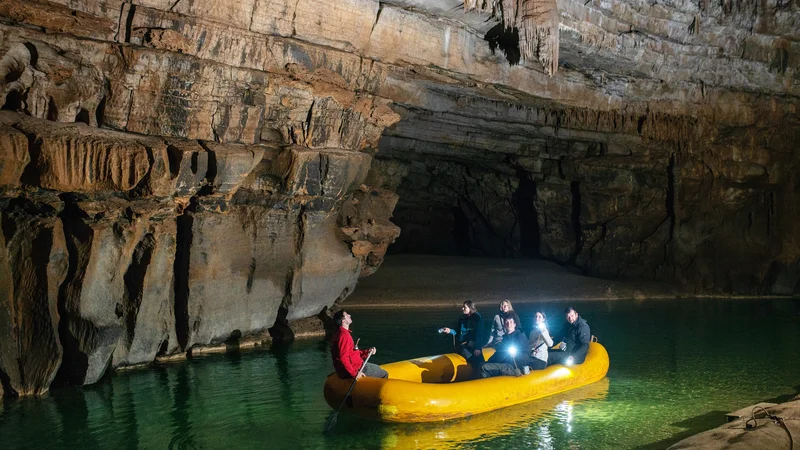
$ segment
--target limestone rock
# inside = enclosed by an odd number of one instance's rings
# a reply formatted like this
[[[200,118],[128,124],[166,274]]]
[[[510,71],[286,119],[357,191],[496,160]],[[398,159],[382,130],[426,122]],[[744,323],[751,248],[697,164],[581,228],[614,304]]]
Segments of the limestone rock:
[[[0,185],[7,187],[14,187],[18,186],[25,168],[30,161],[30,154],[28,148],[28,139],[24,134],[13,128],[4,124],[0,124],[0,148],[4,149],[0,156]]]
[[[81,131],[90,131],[83,127],[67,127],[39,132],[29,131],[37,136],[33,143],[37,147],[34,151],[39,154],[32,164],[36,173],[32,176],[31,183],[47,189],[66,192],[91,192],[105,190],[130,191],[138,185],[149,171],[150,165],[147,148],[139,142],[118,140],[104,136],[92,136]]]
[[[65,358],[58,375],[65,381],[78,384],[90,384],[96,382],[105,372],[122,336],[127,333],[128,344],[136,333],[136,323],[145,288],[139,278],[149,265],[148,256],[152,257],[151,248],[156,230],[149,220],[156,211],[146,209],[137,211],[131,208],[119,209],[123,204],[86,202],[70,204],[65,207],[64,228],[71,260],[76,262],[62,288],[62,321],[65,331],[62,336]],[[164,294],[154,293],[153,302],[164,303]],[[161,346],[161,338],[152,336],[157,340],[154,344],[155,350]],[[148,328],[149,324],[140,324],[139,328]],[[170,272],[157,274],[162,277]]]
[[[118,367],[152,362],[159,356],[172,354],[179,350],[179,346],[175,330],[174,301],[174,283],[173,274],[176,244],[175,237],[175,222],[171,216],[164,219],[151,222],[149,230],[137,244],[132,256],[131,262],[124,276],[126,286],[126,290],[120,306],[124,328],[113,354],[111,363],[113,367]]]
[[[55,376],[62,359],[62,348],[58,332],[59,322],[58,294],[59,288],[67,273],[69,265],[62,224],[56,216],[57,210],[46,204],[37,204],[23,198],[4,199],[0,204],[0,219],[3,231],[0,241],[0,287],[3,293],[0,305],[0,380],[2,380],[4,395],[38,395],[46,392]]]
[[[4,32],[5,38],[0,45],[0,75],[4,76],[4,81],[0,86],[0,101],[5,104],[5,109],[26,111],[34,117],[63,122],[79,122],[96,125],[96,111],[103,101],[105,90],[104,81],[101,71],[87,63],[76,53],[60,51],[47,43]]]
[[[800,401],[794,400],[784,403],[767,407],[768,413],[784,419],[785,429],[766,416],[762,410],[758,409],[752,416],[733,421],[708,431],[703,432],[687,438],[669,447],[671,450],[700,448],[705,449],[763,448],[773,448],[792,447],[793,437],[800,431],[795,418],[800,410]],[[746,422],[754,428],[745,428]],[[751,420],[754,416],[755,420]]]
[[[282,174],[286,182],[286,190],[289,195],[325,196],[339,198],[362,182],[368,173],[371,160],[370,156],[366,153],[338,150],[334,149],[312,150],[294,147],[279,155],[275,170]]]
[[[292,295],[286,298],[283,305],[287,310],[286,320],[294,320],[315,315],[332,306],[335,301],[346,298],[355,288],[361,269],[361,261],[351,254],[337,225],[335,214],[319,211],[306,213],[303,218],[302,241],[300,252],[300,264],[293,272]]]
[[[79,36],[100,39],[114,39],[119,25],[118,15],[122,1],[118,0],[104,0],[96,1],[80,0],[76,1],[60,0],[41,1],[37,0],[22,3],[11,0],[2,0],[0,4],[0,15],[13,21],[41,27],[55,33],[69,33]]]
[[[389,221],[399,197],[391,191],[363,186],[353,192],[351,196],[342,206],[340,211],[339,222],[342,232],[348,236],[352,254],[361,259],[361,277],[370,275],[378,269],[389,247],[400,234],[401,229]]]
[[[258,331],[265,331],[273,325],[288,289],[292,285],[300,228],[298,210],[240,206],[223,215],[205,211],[187,212],[178,220],[176,264],[176,306],[177,336],[181,347],[187,349],[196,344],[222,343],[238,330],[239,336]]]

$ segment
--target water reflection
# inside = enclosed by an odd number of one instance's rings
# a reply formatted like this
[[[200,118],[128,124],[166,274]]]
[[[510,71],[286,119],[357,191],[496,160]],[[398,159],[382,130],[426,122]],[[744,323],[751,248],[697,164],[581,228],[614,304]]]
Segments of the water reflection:
[[[89,411],[84,393],[76,390],[68,395],[62,395],[55,397],[55,407],[56,413],[51,417],[60,422],[60,426],[56,429],[61,429],[61,439],[71,442],[81,442],[85,443],[86,448],[98,448],[99,444],[93,435],[85,426],[89,419]]]
[[[527,403],[477,415],[467,419],[429,424],[400,424],[387,426],[382,441],[383,448],[395,448],[399,449],[412,448],[457,448],[465,442],[480,442],[531,430],[531,425],[536,426],[535,431],[540,433],[537,440],[546,447],[551,445],[551,440],[548,419],[554,419],[565,424],[570,432],[573,424],[572,411],[573,405],[606,398],[609,388],[609,379],[606,378],[595,383],[564,393]]]
[[[323,422],[331,410],[322,397],[324,379],[332,370],[327,341],[303,341],[240,354],[215,355],[144,370],[118,374],[91,387],[59,389],[42,398],[4,399],[0,413],[0,449],[228,449],[306,449],[490,447],[495,448],[633,448],[642,446],[667,447],[682,435],[707,429],[721,413],[782,395],[796,396],[800,370],[800,309],[798,301],[728,301],[692,299],[688,301],[587,303],[575,304],[610,353],[611,365],[607,380],[560,395],[458,421],[421,425],[383,424],[341,413],[334,434],[322,435]],[[453,320],[450,308],[420,310],[359,310],[356,334],[365,342],[379,346],[374,362],[384,363],[451,351],[451,343],[435,334],[435,328]],[[517,311],[528,324],[542,305],[520,304]],[[549,304],[554,327],[560,327],[563,305]]]
[[[172,435],[168,447],[170,450],[177,449],[186,449],[195,448],[194,435],[192,423],[189,417],[191,392],[190,379],[187,366],[179,366],[176,371],[172,391],[173,405],[170,412]],[[165,388],[169,384],[169,380],[166,380]]]

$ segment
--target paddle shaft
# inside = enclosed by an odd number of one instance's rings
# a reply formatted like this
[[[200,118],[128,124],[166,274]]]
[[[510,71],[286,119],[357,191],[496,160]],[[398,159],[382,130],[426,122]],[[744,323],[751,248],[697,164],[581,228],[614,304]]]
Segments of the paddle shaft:
[[[353,382],[344,397],[342,402],[336,411],[338,413],[346,402],[346,400],[352,391],[356,384],[358,377],[363,371],[369,359],[372,355],[372,353],[369,353],[358,372]]]

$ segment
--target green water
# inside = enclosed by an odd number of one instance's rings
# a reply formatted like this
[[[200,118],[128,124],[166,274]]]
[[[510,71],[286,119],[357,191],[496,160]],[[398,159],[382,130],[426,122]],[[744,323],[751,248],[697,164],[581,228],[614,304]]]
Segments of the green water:
[[[94,386],[56,390],[44,398],[5,400],[0,408],[0,448],[206,449],[407,448],[664,448],[682,438],[723,423],[723,413],[764,400],[782,398],[800,391],[800,300],[679,300],[637,303],[620,301],[575,304],[610,353],[611,365],[606,381],[547,399],[458,421],[420,425],[386,424],[364,421],[342,413],[332,436],[320,433],[330,409],[322,397],[322,385],[331,368],[327,344],[321,341],[302,341],[266,350],[206,357],[110,377]],[[354,336],[361,338],[361,346],[377,345],[379,351],[372,359],[379,363],[449,351],[449,340],[435,332],[439,326],[452,326],[459,311],[440,308],[407,310],[352,308]],[[561,325],[563,305],[544,305],[554,332]],[[537,305],[515,305],[528,327]]]

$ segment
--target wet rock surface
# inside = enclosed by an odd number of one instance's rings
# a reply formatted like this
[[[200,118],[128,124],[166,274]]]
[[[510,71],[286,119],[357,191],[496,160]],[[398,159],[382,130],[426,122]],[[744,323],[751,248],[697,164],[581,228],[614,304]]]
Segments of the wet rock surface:
[[[754,408],[751,414],[714,429],[701,433],[683,440],[668,448],[672,450],[701,448],[706,449],[738,449],[761,448],[793,448],[796,444],[796,437],[800,431],[800,399],[764,408]]]
[[[453,0],[242,1],[0,0],[0,245],[0,384],[5,395],[42,394],[53,380],[84,385],[96,381],[110,369],[179,357],[194,348],[216,348],[263,335],[279,321],[289,323],[316,315],[353,292],[360,277],[376,273],[387,251],[506,257],[539,257],[594,276],[667,281],[696,293],[800,294],[799,161],[800,5],[792,1],[732,2],[561,0],[546,3],[546,17],[532,27],[548,34],[519,36],[502,25],[524,23],[490,14],[495,3]]]

